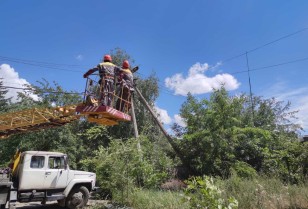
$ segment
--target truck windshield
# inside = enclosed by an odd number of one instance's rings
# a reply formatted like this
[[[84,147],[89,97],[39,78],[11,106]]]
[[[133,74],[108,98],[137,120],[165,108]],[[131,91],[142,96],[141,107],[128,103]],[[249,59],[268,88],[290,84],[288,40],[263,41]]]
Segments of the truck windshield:
[[[65,168],[64,157],[60,157],[50,156],[49,158],[49,162],[48,164],[50,169],[63,169]]]

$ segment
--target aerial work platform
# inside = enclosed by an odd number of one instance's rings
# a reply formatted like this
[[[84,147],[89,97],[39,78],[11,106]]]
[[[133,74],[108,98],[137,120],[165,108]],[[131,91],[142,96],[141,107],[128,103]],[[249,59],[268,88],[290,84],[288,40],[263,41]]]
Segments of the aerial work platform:
[[[131,121],[131,116],[127,114],[117,110],[111,107],[102,105],[100,106],[84,105],[80,105],[76,107],[76,112],[80,114],[81,115],[86,115],[89,122],[94,122],[100,124],[109,126],[116,125],[117,125],[119,121]]]
[[[89,122],[99,123],[98,124],[109,126],[117,125],[121,121],[127,122],[131,121],[131,117],[129,114],[129,110],[131,105],[130,96],[128,100],[123,99],[120,95],[122,95],[119,91],[123,91],[123,87],[120,85],[113,89],[108,85],[108,79],[106,80],[103,76],[102,78],[96,74],[92,74],[92,78],[88,77],[86,84],[83,104],[79,104],[76,108],[76,114],[86,117]]]

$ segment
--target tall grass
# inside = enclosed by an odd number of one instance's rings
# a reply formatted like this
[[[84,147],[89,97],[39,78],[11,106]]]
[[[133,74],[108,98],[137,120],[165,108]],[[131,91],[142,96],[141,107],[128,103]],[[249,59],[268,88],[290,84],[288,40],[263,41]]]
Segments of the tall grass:
[[[273,209],[271,208],[280,209],[308,209],[308,184],[304,183],[296,185],[285,184],[279,180],[275,178],[262,177],[258,177],[253,179],[243,179],[236,176],[232,176],[232,177],[226,180],[217,180],[218,187],[223,191],[223,196],[233,196],[238,200],[239,204],[239,209]]]
[[[163,191],[157,190],[137,190],[130,196],[132,197],[128,202],[129,206],[135,209],[167,209],[189,209],[188,204],[181,201],[182,197],[182,193],[180,192]]]
[[[238,208],[241,209],[308,209],[308,183],[302,183],[297,185],[285,184],[276,178],[261,177],[257,177],[253,179],[245,179],[235,176],[225,180],[215,179],[214,183],[222,192],[222,197],[226,199],[232,196],[237,200],[239,204]],[[183,192],[179,191],[163,191],[159,190],[137,189],[134,188],[125,195],[123,199],[118,197],[118,199],[113,201],[119,202],[123,201],[122,203],[130,208],[139,209],[190,209],[188,203],[183,201]]]

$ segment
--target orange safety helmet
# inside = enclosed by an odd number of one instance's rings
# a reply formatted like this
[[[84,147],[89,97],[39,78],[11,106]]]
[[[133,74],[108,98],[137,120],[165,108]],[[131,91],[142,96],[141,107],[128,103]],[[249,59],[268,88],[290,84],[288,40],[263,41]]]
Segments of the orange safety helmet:
[[[111,62],[112,60],[111,56],[109,54],[105,54],[107,55],[104,55],[104,61],[108,61]]]
[[[126,69],[130,67],[128,60],[124,60],[122,66],[122,68]]]

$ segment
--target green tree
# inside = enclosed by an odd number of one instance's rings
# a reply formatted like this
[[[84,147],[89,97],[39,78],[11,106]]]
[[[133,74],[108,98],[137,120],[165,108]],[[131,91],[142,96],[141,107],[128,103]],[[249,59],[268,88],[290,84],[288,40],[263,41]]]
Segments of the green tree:
[[[6,98],[6,95],[8,92],[7,88],[3,85],[3,78],[0,78],[0,112],[7,112],[9,110],[11,102],[11,98]]]
[[[40,100],[39,99],[39,104],[42,106],[60,106],[71,105],[75,105],[81,102],[82,100],[80,93],[79,93],[75,91],[70,91],[68,92],[63,89],[58,83],[54,81],[52,86],[48,81],[44,79],[41,81],[37,81],[38,85],[34,86],[35,90],[34,92],[39,96]]]
[[[112,58],[112,62],[116,65],[120,67],[122,67],[122,64],[124,60],[128,60],[131,66],[133,66],[135,62],[134,60],[125,50],[118,47],[115,47],[117,48],[111,50],[110,53],[110,54]]]
[[[283,154],[291,147],[289,143],[296,147],[298,146],[297,135],[298,125],[290,122],[290,118],[294,117],[295,112],[289,112],[290,104],[288,103],[284,106],[282,102],[277,102],[273,99],[265,100],[259,97],[254,98],[255,103],[253,115],[251,111],[251,107],[247,95],[233,96],[229,96],[227,91],[223,87],[213,92],[209,99],[198,100],[189,94],[186,101],[182,106],[181,111],[181,115],[187,123],[187,127],[183,129],[179,129],[177,125],[173,127],[177,134],[183,138],[180,142],[180,146],[186,163],[190,165],[193,174],[202,175],[217,175],[225,177],[229,175],[231,167],[237,167],[236,165],[246,165],[237,162],[244,162],[248,164],[258,171],[263,173],[272,174],[274,169],[276,174],[289,175],[288,172],[298,173],[299,163],[294,164],[295,168],[291,169],[287,162],[291,159]],[[288,171],[286,172],[280,172],[284,170]]]

